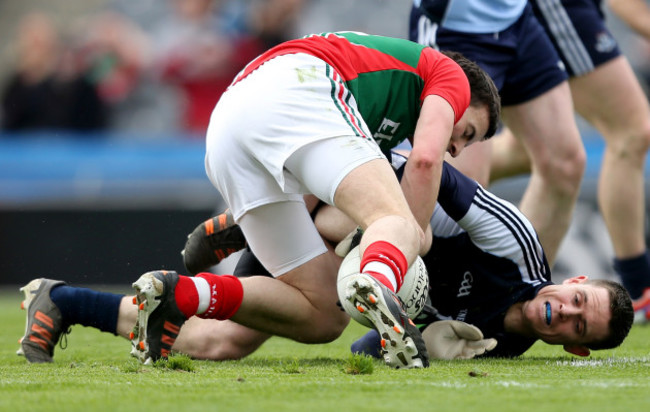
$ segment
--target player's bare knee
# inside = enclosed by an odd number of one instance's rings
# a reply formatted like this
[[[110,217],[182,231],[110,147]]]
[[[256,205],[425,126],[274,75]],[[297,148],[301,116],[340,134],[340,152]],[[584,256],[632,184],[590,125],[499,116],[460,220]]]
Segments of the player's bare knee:
[[[645,154],[650,148],[650,117],[646,117],[641,125],[637,128],[636,132],[632,134],[632,136],[629,140],[628,144],[634,152],[634,153],[642,155],[644,160]]]
[[[604,133],[606,144],[607,155],[616,161],[623,162],[642,168],[645,162],[647,152],[650,148],[650,118],[635,126],[631,125],[622,130],[608,134]]]
[[[343,332],[348,324],[349,320],[348,316],[343,314],[340,316],[338,316],[331,320],[334,322],[326,329],[322,335],[319,340],[322,343],[328,343],[333,341],[340,337]]]
[[[300,340],[303,343],[310,343],[315,344],[332,342],[341,336],[348,324],[350,319],[347,314],[341,310],[318,318],[314,320],[313,324],[319,327],[311,327],[311,333],[309,336],[303,335]]]
[[[239,360],[251,354],[258,346],[251,348],[245,345],[239,345],[229,342],[224,342],[215,346],[206,346],[200,353],[200,359],[219,361],[228,360]]]
[[[544,160],[537,159],[536,166],[537,170],[550,187],[554,188],[558,192],[566,194],[574,194],[579,190],[581,182],[586,166],[586,154],[584,148],[582,146],[574,148],[571,152],[566,152],[563,156],[557,156],[550,152]]]
[[[186,354],[195,359],[210,360],[216,361],[241,359],[254,351],[259,346],[257,344],[252,350],[247,343],[232,337],[232,334],[224,333],[221,328],[201,327],[200,330],[191,329],[190,335],[176,341],[174,349]]]

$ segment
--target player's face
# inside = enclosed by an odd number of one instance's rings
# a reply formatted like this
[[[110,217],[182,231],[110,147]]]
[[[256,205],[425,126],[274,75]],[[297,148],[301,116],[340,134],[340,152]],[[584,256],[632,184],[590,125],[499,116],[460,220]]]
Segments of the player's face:
[[[524,317],[539,338],[550,344],[577,345],[584,345],[604,339],[609,332],[609,322],[611,317],[609,292],[603,287],[585,283],[586,277],[570,278],[561,285],[552,285],[541,289],[537,296],[533,299],[524,303],[523,310]]]
[[[486,106],[469,106],[462,117],[454,126],[452,133],[452,137],[448,146],[447,150],[453,158],[458,156],[463,149],[473,143],[483,141],[489,126],[489,113]]]

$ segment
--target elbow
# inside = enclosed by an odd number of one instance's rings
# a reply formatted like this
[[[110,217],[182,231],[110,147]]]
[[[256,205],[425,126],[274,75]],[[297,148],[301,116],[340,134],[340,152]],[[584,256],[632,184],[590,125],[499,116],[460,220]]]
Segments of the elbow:
[[[410,155],[408,162],[413,170],[414,171],[420,173],[433,173],[436,169],[441,168],[443,160],[442,157],[437,157],[432,154],[422,154],[418,155]]]

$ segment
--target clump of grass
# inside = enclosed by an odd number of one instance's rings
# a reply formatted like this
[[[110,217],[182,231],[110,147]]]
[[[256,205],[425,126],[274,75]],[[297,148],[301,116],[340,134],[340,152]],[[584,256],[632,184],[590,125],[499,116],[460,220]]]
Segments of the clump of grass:
[[[121,367],[120,370],[125,373],[138,373],[142,371],[142,364],[138,361],[134,359],[131,359]]]
[[[374,372],[374,368],[375,360],[371,357],[365,355],[355,354],[351,354],[348,358],[345,364],[344,371],[345,373],[354,375],[365,374],[371,374]]]
[[[154,367],[159,368],[175,370],[181,370],[189,372],[194,372],[195,368],[193,360],[188,356],[184,354],[170,354],[168,358],[161,358],[154,362],[153,365]]]
[[[301,374],[305,372],[301,365],[299,359],[295,358],[287,362],[282,362],[278,368],[275,368],[278,372],[290,374]]]

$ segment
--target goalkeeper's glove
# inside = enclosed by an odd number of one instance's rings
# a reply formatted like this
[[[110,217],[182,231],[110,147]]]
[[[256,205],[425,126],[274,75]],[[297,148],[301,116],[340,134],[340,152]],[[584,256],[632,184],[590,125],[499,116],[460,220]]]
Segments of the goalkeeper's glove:
[[[442,359],[446,360],[457,359],[471,359],[495,348],[497,344],[496,339],[484,339],[482,332],[476,326],[455,320],[443,320],[434,322],[429,325],[421,332],[426,345],[427,350],[431,359]]]

